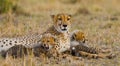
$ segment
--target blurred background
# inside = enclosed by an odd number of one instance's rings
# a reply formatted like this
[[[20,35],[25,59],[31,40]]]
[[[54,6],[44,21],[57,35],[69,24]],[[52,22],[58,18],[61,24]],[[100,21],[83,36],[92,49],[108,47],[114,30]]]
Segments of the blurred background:
[[[93,27],[97,23],[97,22],[102,23],[101,20],[106,21],[111,20],[113,21],[118,20],[118,16],[120,16],[120,1],[118,0],[83,0],[0,0],[0,36],[8,36],[10,37],[18,35],[23,35],[28,33],[37,32],[43,32],[48,26],[52,24],[52,22],[50,16],[50,15],[60,13],[67,13],[72,15],[73,16],[73,20],[72,24],[75,24],[76,26],[73,25],[73,31],[75,27],[76,28],[85,29],[85,26],[88,28],[91,28],[88,26],[87,25],[92,24],[93,24],[92,22],[96,22],[94,24]],[[109,23],[107,27],[109,27],[111,26],[111,22],[110,25]],[[90,22],[89,21],[93,20]],[[83,24],[88,24],[86,25]],[[46,25],[47,23],[47,27]],[[101,27],[103,27],[102,25]],[[94,20],[96,21],[93,21]],[[78,23],[80,24],[77,24]]]
[[[120,65],[120,61],[117,60],[120,60],[120,43],[120,20],[120,0],[0,0],[0,37],[16,37],[34,33],[41,33],[43,32],[52,25],[52,21],[50,15],[54,14],[63,13],[71,14],[72,16],[72,27],[70,31],[76,30],[80,30],[85,33],[85,34],[89,41],[88,40],[88,44],[93,45],[91,46],[96,46],[100,47],[105,46],[112,48],[114,52],[119,53],[117,58],[111,59],[113,60],[103,59],[98,61],[96,60],[89,61],[89,65],[94,66],[94,62],[96,64],[98,64],[98,66],[118,66]],[[86,63],[88,61],[87,59]],[[93,62],[93,65],[92,64]]]

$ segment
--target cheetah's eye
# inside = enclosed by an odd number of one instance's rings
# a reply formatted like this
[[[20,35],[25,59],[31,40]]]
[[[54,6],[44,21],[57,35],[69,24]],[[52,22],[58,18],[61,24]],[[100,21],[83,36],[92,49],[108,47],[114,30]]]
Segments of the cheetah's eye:
[[[47,42],[50,42],[48,39]]]
[[[46,44],[43,44],[43,46],[46,46]]]
[[[67,20],[70,20],[70,17],[68,17]]]
[[[53,40],[56,41],[56,39]]]
[[[82,37],[85,38],[84,34]]]
[[[62,21],[61,20],[63,19],[59,17],[58,20]]]

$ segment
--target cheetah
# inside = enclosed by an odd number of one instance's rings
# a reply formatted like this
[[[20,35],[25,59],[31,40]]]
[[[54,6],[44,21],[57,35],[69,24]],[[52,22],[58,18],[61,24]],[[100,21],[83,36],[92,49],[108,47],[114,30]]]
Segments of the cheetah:
[[[88,39],[87,40],[84,33],[78,30],[76,31],[74,31],[71,35],[71,52],[73,55],[80,56],[87,56],[89,58],[107,58],[105,57],[109,58],[115,56],[112,54],[102,54],[105,53],[110,53],[111,50],[109,49],[104,50],[104,49],[97,48],[91,47],[86,44],[85,43],[86,39],[87,41]]]
[[[22,45],[28,48],[33,48],[40,45],[40,40],[42,36],[42,35],[50,33],[52,35],[56,36],[58,38],[58,42],[60,43],[58,48],[61,48],[57,51],[60,53],[61,53],[69,49],[70,47],[70,41],[69,34],[69,30],[71,26],[71,15],[62,13],[54,15],[51,15],[53,22],[53,26],[52,26],[47,30],[41,34],[35,35],[37,34],[33,35],[30,35],[21,37],[13,38],[0,38],[0,52],[5,51],[6,51],[10,48],[17,45]]]
[[[59,43],[59,48],[58,46],[59,50],[57,50],[59,53],[66,52],[64,51],[69,50],[70,46],[70,39],[69,34],[69,30],[71,26],[71,15],[67,14],[66,14],[60,13],[62,14],[51,15],[53,22],[53,26],[50,27],[47,31],[43,33],[43,35],[49,33],[52,35],[56,36],[57,39]]]
[[[84,33],[78,30],[74,30],[71,34],[70,36],[71,46],[71,47],[79,45],[86,45],[87,47],[86,41],[88,41],[88,39],[86,38]]]
[[[57,52],[62,48],[60,48],[60,44],[58,38],[55,38],[57,37],[53,35],[46,33],[48,34],[44,34],[41,39],[40,42],[41,42],[40,46],[35,47],[33,48],[34,50],[33,51],[35,56],[41,56],[41,54],[45,54],[43,55],[49,58],[51,58],[51,57],[55,59],[65,58],[70,56],[71,57],[74,59],[78,58],[77,59],[79,58],[75,57],[77,58],[74,57],[70,54],[65,54],[65,52],[61,53]],[[68,49],[68,51],[69,51],[69,50]]]
[[[53,56],[51,57],[56,57],[60,54],[58,52],[60,48],[59,49],[60,43],[59,44],[58,39],[54,36],[48,33],[46,34],[44,34],[40,40],[41,43],[40,46],[37,46],[33,48],[34,50],[33,49],[35,56],[39,56],[41,52],[42,53],[43,53],[48,57]]]

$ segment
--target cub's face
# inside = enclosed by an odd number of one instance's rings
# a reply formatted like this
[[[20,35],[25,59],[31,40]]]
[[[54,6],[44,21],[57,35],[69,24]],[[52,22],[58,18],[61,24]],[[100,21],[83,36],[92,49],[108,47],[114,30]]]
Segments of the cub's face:
[[[52,36],[43,36],[40,41],[41,43],[41,47],[45,50],[47,51],[54,47],[54,46],[56,43],[56,39]]]
[[[84,33],[80,31],[76,31],[72,33],[71,38],[71,47],[72,51],[77,51],[75,50],[78,45],[78,47],[81,46],[79,47],[84,46],[89,46],[85,43],[87,40]]]
[[[86,43],[84,42],[88,39],[85,38],[85,34],[82,32],[78,31],[74,33],[73,32],[72,39],[72,40],[79,41],[77,42]]]
[[[51,15],[53,20],[55,29],[59,32],[63,33],[69,31],[69,29],[71,25],[71,15],[65,14],[58,14],[56,15]]]

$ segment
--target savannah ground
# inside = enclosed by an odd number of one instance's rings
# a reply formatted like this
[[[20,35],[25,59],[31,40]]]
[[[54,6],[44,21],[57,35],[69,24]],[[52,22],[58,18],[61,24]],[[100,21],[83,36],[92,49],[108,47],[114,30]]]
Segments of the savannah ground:
[[[77,60],[71,59],[71,57],[66,58],[68,59],[63,59],[59,60],[59,62],[53,59],[48,59],[44,57],[34,57],[31,55],[24,58],[20,58],[14,59],[10,57],[8,57],[5,59],[1,57],[0,60],[0,66],[120,66],[120,32],[119,34],[120,30],[120,1],[118,0],[18,0],[17,4],[26,12],[26,14],[21,13],[15,14],[11,13],[3,14],[0,15],[0,37],[14,37],[23,36],[28,34],[37,33],[41,33],[43,32],[52,25],[52,21],[50,15],[60,13],[67,13],[72,15],[72,26],[71,31],[78,29],[85,33],[86,37],[88,38],[88,42],[87,43],[92,46],[103,47],[107,47],[112,48],[112,53],[118,54],[117,55],[115,58],[111,59],[90,59],[84,58],[81,60]]]

